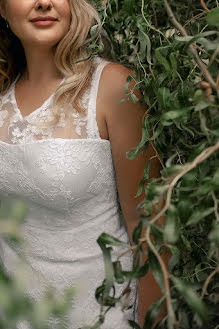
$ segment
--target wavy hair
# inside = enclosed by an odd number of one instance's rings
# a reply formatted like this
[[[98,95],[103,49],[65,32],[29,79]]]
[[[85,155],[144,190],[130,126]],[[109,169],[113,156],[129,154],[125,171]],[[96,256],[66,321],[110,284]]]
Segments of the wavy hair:
[[[62,111],[67,111],[67,104],[72,104],[78,112],[85,114],[85,109],[79,103],[79,99],[85,89],[89,85],[94,68],[92,59],[93,57],[89,51],[88,44],[95,39],[100,37],[102,25],[97,11],[93,5],[87,0],[69,0],[71,15],[74,19],[71,19],[70,27],[66,35],[57,45],[55,51],[54,59],[56,67],[66,79],[55,91],[53,99],[52,107],[54,118],[52,121],[41,123],[36,123],[37,126],[50,126],[55,124],[59,121]],[[5,92],[8,90],[18,74],[26,67],[26,60],[24,50],[20,41],[7,25],[5,21],[0,15],[0,92]],[[92,28],[96,29],[96,33],[89,38],[89,33]]]

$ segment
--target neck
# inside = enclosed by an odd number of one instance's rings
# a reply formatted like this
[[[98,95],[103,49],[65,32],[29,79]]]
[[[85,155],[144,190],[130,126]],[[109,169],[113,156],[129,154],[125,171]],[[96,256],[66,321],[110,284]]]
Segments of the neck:
[[[54,51],[50,49],[51,50],[45,49],[40,49],[39,47],[33,48],[24,47],[27,65],[26,68],[22,74],[22,79],[33,85],[35,85],[41,83],[46,83],[47,81],[56,80],[63,78],[62,76],[55,65],[54,58]]]

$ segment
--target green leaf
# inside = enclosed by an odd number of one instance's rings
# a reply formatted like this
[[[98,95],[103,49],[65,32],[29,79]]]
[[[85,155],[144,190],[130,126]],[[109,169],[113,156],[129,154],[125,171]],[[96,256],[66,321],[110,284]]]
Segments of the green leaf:
[[[182,295],[186,302],[193,311],[197,313],[202,320],[206,321],[208,318],[208,310],[206,306],[194,290],[192,286],[192,285],[185,281],[183,281],[171,275],[171,278],[176,288],[180,293]]]
[[[172,271],[177,264],[179,264],[180,258],[180,250],[175,246],[170,246],[172,245],[168,246],[172,254],[171,258],[169,259],[168,266],[168,271],[171,272],[172,272]]]
[[[150,267],[153,273],[155,279],[160,287],[162,292],[164,293],[165,291],[164,280],[163,275],[159,262],[157,258],[154,254],[152,250],[151,250],[149,246],[148,247],[148,258]]]
[[[136,192],[135,198],[136,198],[141,195],[142,192],[144,187],[145,181],[146,183],[149,178],[150,166],[150,161],[148,161],[144,170],[143,176],[141,181],[140,182],[137,193]]]
[[[113,289],[113,296],[110,296],[109,293],[107,286],[107,279],[104,279],[103,284],[100,286],[96,288],[95,293],[95,297],[98,303],[105,306],[115,306],[116,303],[120,301],[119,297],[114,297],[115,293],[115,289],[114,284],[111,288]]]
[[[137,225],[133,231],[132,237],[134,244],[138,244],[139,237],[140,239],[141,237],[142,232],[143,224],[141,220],[138,225]]]
[[[165,109],[165,111],[168,107],[169,109],[170,103],[170,97],[171,99],[170,89],[169,89],[165,87],[160,87],[157,92],[158,93],[157,97],[158,95],[158,100],[160,108]]]
[[[164,240],[168,243],[175,244],[177,241],[179,237],[179,222],[177,210],[175,207],[176,206],[171,205],[169,208],[169,210],[167,212],[167,217],[165,221],[164,230]]]
[[[150,139],[152,140],[156,140],[162,132],[164,127],[161,123],[159,123],[154,133],[152,138]]]
[[[193,205],[192,199],[189,199],[182,196],[179,201],[177,206],[178,210],[178,212],[180,219],[182,223],[185,223],[191,215],[192,213],[193,207],[194,209],[194,203]]]
[[[140,42],[140,59],[143,61],[146,55],[147,40],[146,39],[144,34],[146,34],[141,30],[139,30],[138,37],[138,38]]]
[[[103,232],[99,237],[98,240],[100,242],[97,242],[105,245],[106,244],[117,246],[120,246],[129,247],[129,245],[118,239],[107,233]]]
[[[142,125],[142,137],[140,143],[135,147],[130,150],[131,151],[126,152],[126,155],[127,159],[132,160],[138,155],[140,151],[148,145],[148,141],[150,136],[149,135],[148,124],[146,121],[146,123]]]
[[[202,100],[196,104],[195,109],[196,113],[197,111],[201,111],[206,108],[210,106],[210,102],[209,102],[206,100]]]
[[[126,279],[140,279],[140,278],[145,276],[147,273],[149,269],[149,263],[148,259],[147,259],[144,264],[143,266],[136,266],[136,268],[135,268],[131,271],[122,271],[122,273]]]
[[[211,11],[207,13],[206,20],[209,25],[215,26],[219,26],[219,7],[212,9]]]
[[[200,38],[198,41],[198,43],[202,45],[202,46],[208,50],[212,51],[213,49],[213,51],[217,49],[218,45],[218,39],[216,39],[213,41],[214,40],[209,40],[205,38]]]
[[[189,111],[193,109],[193,108],[191,105],[190,107],[182,108],[176,110],[172,110],[165,113],[161,116],[161,119],[164,120],[173,120],[186,115]]]
[[[196,265],[195,270],[194,269],[196,276],[197,280],[200,282],[202,282],[206,280],[208,276],[209,275],[205,272],[207,271],[202,270],[202,263],[198,263],[200,264]]]
[[[215,35],[213,34],[218,34],[218,31],[207,31],[202,33],[201,33],[194,36],[188,36],[182,37],[178,36],[174,37],[176,38],[176,40],[185,42],[189,43],[186,45],[191,45],[189,44],[196,42],[197,40],[206,36]]]
[[[189,251],[193,250],[192,249],[191,245],[189,241],[185,236],[184,234],[181,234],[180,237],[182,240],[184,244]]]
[[[134,103],[138,103],[139,99],[134,93],[131,93],[131,98],[133,102]]]
[[[207,216],[214,212],[214,208],[213,207],[206,209],[205,208],[195,209],[194,209],[192,214],[188,221],[187,220],[186,226],[193,225],[199,222],[205,218]]]
[[[151,58],[151,43],[150,39],[146,33],[142,29],[140,25],[140,29],[138,35],[138,36],[140,43],[140,59],[143,61],[145,57],[146,56],[147,56],[147,60],[148,64],[152,65]]]
[[[130,91],[129,90],[129,85],[130,83],[133,79],[132,75],[129,75],[126,80],[126,82],[124,86],[124,89],[127,95],[128,95]]]
[[[177,66],[176,53],[171,53],[169,57],[170,59],[172,70],[173,77],[174,76],[176,76],[177,68]]]
[[[142,277],[143,277],[148,273],[149,269],[149,264],[148,260],[146,260],[144,265],[135,270],[134,274],[134,278],[139,279]]]
[[[160,49],[163,49],[161,48],[156,48],[155,50],[155,54],[156,58],[158,61],[164,68],[167,72],[170,72],[171,70],[170,66],[168,62],[165,57],[161,54]]]
[[[98,25],[96,24],[92,26],[90,30],[90,34],[93,39],[97,34],[98,30]]]
[[[97,240],[97,242],[102,250],[103,255],[104,259],[105,277],[106,279],[104,287],[103,299],[105,300],[108,296],[111,288],[112,288],[114,280],[114,271],[112,262],[111,257],[111,247],[107,248],[103,242],[102,243],[101,238],[100,236]]]
[[[153,236],[155,240],[156,246],[157,249],[161,247],[163,244],[163,229],[156,225],[157,224],[152,224],[151,227],[151,233]]]
[[[114,271],[114,275],[117,282],[117,283],[121,284],[124,283],[125,279],[123,273],[122,274],[122,269],[121,262],[120,261],[117,261],[113,262]]]
[[[144,187],[144,182],[142,179],[139,184],[137,194],[136,192],[135,198],[136,198],[141,195]]]
[[[213,190],[214,186],[212,181],[208,181],[204,183],[198,187],[196,191],[192,194],[192,196],[205,195],[206,195]]]
[[[146,314],[146,316],[144,322],[143,329],[151,329],[154,322],[158,315],[160,311],[164,301],[165,301],[165,296],[162,296],[162,297],[152,304]]]

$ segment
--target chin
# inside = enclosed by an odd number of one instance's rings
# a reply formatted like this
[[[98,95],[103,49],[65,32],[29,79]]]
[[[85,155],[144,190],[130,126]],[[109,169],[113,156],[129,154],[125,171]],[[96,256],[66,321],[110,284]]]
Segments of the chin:
[[[39,37],[34,40],[32,38],[32,44],[34,44],[38,46],[44,46],[51,47],[58,43],[62,40],[64,36],[62,36],[58,38],[56,33],[56,36],[54,38],[49,35],[45,35],[41,37]]]

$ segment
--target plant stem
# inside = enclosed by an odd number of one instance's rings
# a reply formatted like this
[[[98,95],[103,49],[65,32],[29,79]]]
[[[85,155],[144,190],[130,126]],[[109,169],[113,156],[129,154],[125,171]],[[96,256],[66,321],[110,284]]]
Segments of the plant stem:
[[[219,98],[219,91],[214,80],[211,75],[207,68],[207,67],[200,58],[196,49],[193,44],[190,44],[189,47],[200,69],[203,74],[208,82],[210,83],[211,87],[217,91],[217,94]],[[162,0],[164,1],[164,5],[166,9],[168,15],[172,23],[180,33],[184,36],[188,36],[186,29],[179,23],[175,17],[171,8],[167,0]]]
[[[218,272],[219,272],[219,268],[217,268],[212,272],[211,273],[207,278],[204,284],[201,295],[201,299],[203,299],[205,293],[208,285],[212,277]]]

